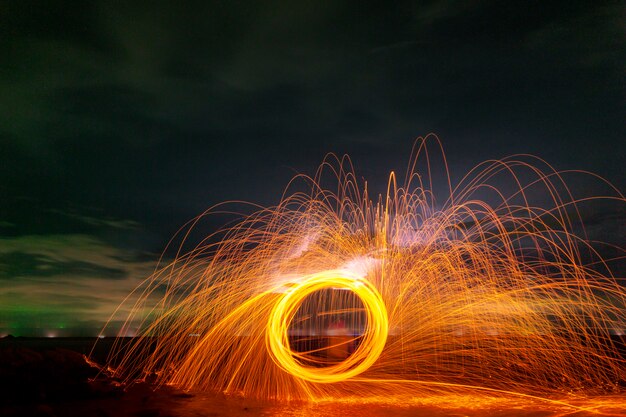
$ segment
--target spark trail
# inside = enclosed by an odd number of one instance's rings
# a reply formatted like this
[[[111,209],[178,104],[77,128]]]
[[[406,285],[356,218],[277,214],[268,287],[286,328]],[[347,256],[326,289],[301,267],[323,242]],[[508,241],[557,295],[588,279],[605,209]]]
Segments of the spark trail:
[[[611,260],[600,257],[603,246],[587,241],[579,208],[602,199],[623,208],[626,201],[620,192],[601,179],[585,174],[606,184],[607,195],[575,197],[562,174],[540,159],[525,154],[480,164],[452,187],[440,141],[433,135],[416,141],[402,185],[392,172],[386,194],[373,199],[355,174],[349,159],[329,155],[312,178],[301,174],[292,180],[278,206],[259,209],[215,233],[188,250],[183,250],[190,234],[206,216],[224,211],[224,205],[211,208],[180,231],[181,245],[174,260],[160,268],[124,302],[133,307],[121,334],[137,325],[139,337],[131,343],[118,342],[110,357],[110,369],[128,379],[154,374],[158,382],[192,390],[210,390],[264,399],[330,401],[405,401],[444,398],[440,403],[473,398],[477,401],[543,399],[554,405],[597,412],[597,407],[585,399],[622,395],[626,365],[610,333],[626,327],[626,292],[623,282],[610,271]],[[619,262],[625,251],[613,247]],[[436,182],[438,168],[444,181]]]

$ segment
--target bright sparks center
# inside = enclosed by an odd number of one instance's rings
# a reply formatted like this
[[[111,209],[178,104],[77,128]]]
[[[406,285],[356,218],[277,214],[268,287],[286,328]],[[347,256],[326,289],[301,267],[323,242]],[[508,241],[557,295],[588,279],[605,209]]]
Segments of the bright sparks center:
[[[365,371],[378,359],[384,348],[388,333],[388,318],[386,309],[381,296],[374,286],[368,281],[344,271],[334,271],[330,270],[311,275],[285,293],[272,310],[266,329],[266,345],[273,361],[285,371],[297,377],[311,382],[324,383],[331,383],[345,380],[360,374]],[[361,342],[354,352],[343,361],[336,364],[324,367],[315,367],[302,365],[305,356],[291,348],[289,340],[289,329],[300,306],[307,297],[314,293],[328,288],[335,289],[345,289],[353,292],[362,301],[366,314],[366,323]],[[335,343],[346,343],[339,340]]]

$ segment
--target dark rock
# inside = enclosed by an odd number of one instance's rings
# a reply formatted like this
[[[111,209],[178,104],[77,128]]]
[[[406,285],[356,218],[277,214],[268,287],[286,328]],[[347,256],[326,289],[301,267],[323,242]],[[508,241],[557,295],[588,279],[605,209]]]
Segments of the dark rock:
[[[58,417],[54,410],[50,405],[44,404],[39,405],[35,406],[7,407],[0,407],[0,415],[4,417]]]
[[[98,373],[97,369],[91,367],[79,353],[64,349],[47,350],[40,352],[27,348],[7,347],[0,350],[0,380],[2,384],[0,391],[0,403],[7,404],[35,404],[45,401],[57,401],[70,398],[75,399],[88,397],[93,393],[87,381]]]
[[[56,415],[52,407],[46,404],[41,404],[37,406],[35,410],[38,417],[56,417]]]
[[[103,409],[99,408],[100,409],[95,410],[93,416],[94,417],[111,417],[110,413],[107,411]]]
[[[160,411],[156,409],[144,409],[146,410],[141,410],[135,413],[135,416],[140,417],[159,417],[160,415]]]

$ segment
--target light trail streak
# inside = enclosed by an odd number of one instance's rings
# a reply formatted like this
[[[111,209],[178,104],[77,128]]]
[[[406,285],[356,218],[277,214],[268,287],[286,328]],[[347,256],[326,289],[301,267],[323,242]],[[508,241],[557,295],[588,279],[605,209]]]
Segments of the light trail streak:
[[[626,321],[626,293],[622,277],[612,276],[609,259],[601,258],[602,245],[587,241],[580,213],[581,206],[602,200],[624,207],[625,198],[606,182],[607,195],[575,197],[562,175],[544,161],[525,155],[485,163],[469,172],[453,189],[442,152],[445,190],[435,190],[433,158],[426,145],[439,142],[435,136],[417,140],[403,185],[398,186],[395,174],[390,174],[387,195],[371,198],[366,184],[359,184],[348,158],[327,157],[314,177],[296,176],[277,207],[261,208],[189,249],[183,249],[191,232],[207,214],[223,212],[223,206],[213,207],[181,231],[183,238],[175,260],[154,273],[125,303],[136,303],[124,329],[138,326],[139,338],[123,347],[121,340],[111,354],[109,366],[128,380],[153,374],[157,382],[191,390],[209,390],[264,399],[326,401],[423,398],[487,398],[513,402],[541,398],[553,405],[594,412],[620,407],[615,401],[594,403],[592,399],[622,397],[626,365],[610,332],[624,329]],[[300,180],[307,184],[308,191],[290,191]],[[624,258],[624,248],[611,247],[618,260]]]

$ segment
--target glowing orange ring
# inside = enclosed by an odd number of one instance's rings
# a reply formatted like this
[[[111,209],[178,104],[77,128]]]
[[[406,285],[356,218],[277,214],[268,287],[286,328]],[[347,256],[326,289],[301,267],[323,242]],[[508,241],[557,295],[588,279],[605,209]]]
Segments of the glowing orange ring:
[[[386,309],[381,296],[374,286],[368,281],[345,271],[338,271],[330,270],[308,276],[303,281],[286,292],[275,305],[270,315],[266,330],[266,344],[271,357],[276,364],[285,371],[297,377],[308,381],[320,383],[331,383],[341,381],[355,376],[365,371],[378,359],[384,348],[388,334],[388,318]],[[337,364],[323,368],[306,367],[296,361],[297,354],[290,349],[288,338],[288,329],[302,301],[310,294],[326,288],[340,288],[352,290],[363,302],[366,312],[366,326],[361,343],[354,353],[345,360]]]

